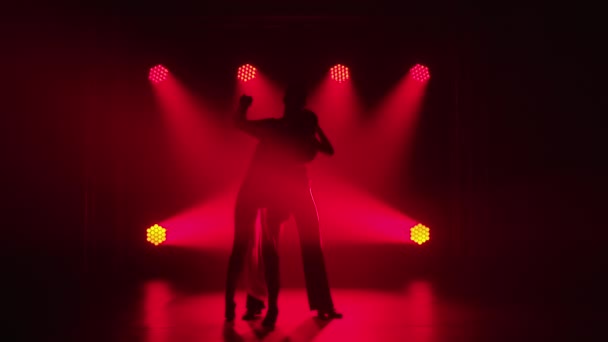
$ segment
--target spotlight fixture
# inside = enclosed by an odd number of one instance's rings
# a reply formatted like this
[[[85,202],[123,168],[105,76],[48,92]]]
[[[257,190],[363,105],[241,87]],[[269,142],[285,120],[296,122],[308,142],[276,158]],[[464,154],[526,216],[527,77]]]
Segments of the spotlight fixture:
[[[349,71],[348,67],[345,66],[340,64],[337,64],[330,69],[330,74],[332,79],[340,83],[347,81],[349,78]]]
[[[245,82],[249,81],[255,78],[256,74],[256,68],[249,64],[246,64],[239,67],[237,73],[237,78],[242,81]]]
[[[424,243],[430,239],[430,232],[429,228],[419,223],[413,227],[410,228],[410,239],[420,245]]]
[[[159,64],[155,66],[150,69],[148,78],[152,83],[156,84],[161,82],[167,79],[168,75],[168,70],[163,66]]]
[[[429,80],[430,78],[429,68],[420,64],[417,64],[411,68],[410,71],[411,77],[420,82],[424,82]]]
[[[156,224],[151,227],[147,229],[147,241],[157,246],[162,243],[166,240],[166,229],[157,224]]]

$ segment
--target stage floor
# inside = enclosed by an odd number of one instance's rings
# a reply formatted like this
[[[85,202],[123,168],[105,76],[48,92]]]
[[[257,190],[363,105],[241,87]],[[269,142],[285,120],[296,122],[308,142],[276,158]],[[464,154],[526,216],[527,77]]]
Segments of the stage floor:
[[[306,292],[302,289],[284,289],[280,296],[280,314],[275,331],[267,332],[261,328],[260,321],[246,322],[240,319],[244,309],[244,293],[239,293],[237,299],[237,321],[227,325],[223,318],[223,292],[188,292],[176,289],[165,280],[148,280],[133,288],[131,292],[114,296],[103,291],[89,293],[84,305],[80,324],[73,326],[68,322],[56,327],[69,333],[69,338],[80,341],[140,341],[144,342],[233,341],[410,341],[430,342],[441,341],[549,341],[563,340],[605,341],[603,332],[597,329],[608,317],[605,312],[593,312],[580,308],[495,300],[489,301],[441,294],[432,282],[423,280],[410,281],[402,289],[394,291],[363,289],[333,289],[334,300],[338,309],[344,314],[344,318],[327,322],[315,319],[315,313],[308,310]]]

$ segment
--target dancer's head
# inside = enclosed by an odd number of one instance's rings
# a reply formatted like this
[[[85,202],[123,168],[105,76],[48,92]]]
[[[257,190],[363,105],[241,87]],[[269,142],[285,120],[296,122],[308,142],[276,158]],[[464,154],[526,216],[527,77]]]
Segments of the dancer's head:
[[[285,110],[286,114],[303,109],[306,104],[307,90],[303,83],[291,83],[287,88],[284,96],[283,101],[285,105]]]
[[[318,121],[315,113],[305,109],[307,93],[307,88],[305,83],[300,81],[301,82],[293,82],[287,87],[283,101],[284,101],[285,107],[284,117],[293,124],[293,127],[297,127],[298,134],[307,135],[314,135],[318,124]]]

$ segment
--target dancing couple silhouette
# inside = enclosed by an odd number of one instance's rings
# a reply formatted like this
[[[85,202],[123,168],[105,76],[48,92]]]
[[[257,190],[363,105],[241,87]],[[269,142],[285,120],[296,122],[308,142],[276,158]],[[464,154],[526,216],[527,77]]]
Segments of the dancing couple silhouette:
[[[230,322],[235,319],[235,293],[238,280],[247,263],[248,266],[248,294],[244,320],[255,320],[265,307],[263,297],[267,297],[268,308],[261,325],[273,330],[278,316],[279,271],[278,240],[281,226],[291,215],[295,219],[300,242],[305,280],[310,310],[316,310],[320,319],[342,318],[342,314],[336,312],[330,291],[321,244],[317,211],[310,187],[306,164],[314,160],[319,152],[333,156],[333,147],[319,126],[316,114],[305,108],[307,94],[305,86],[298,83],[289,86],[285,92],[283,117],[277,119],[247,120],[247,112],[253,101],[252,96],[241,95],[235,122],[237,128],[255,137],[258,142],[252,161],[237,196],[234,215],[234,241],[228,267],[226,286],[225,319]],[[258,214],[261,222],[261,232],[256,229]]]

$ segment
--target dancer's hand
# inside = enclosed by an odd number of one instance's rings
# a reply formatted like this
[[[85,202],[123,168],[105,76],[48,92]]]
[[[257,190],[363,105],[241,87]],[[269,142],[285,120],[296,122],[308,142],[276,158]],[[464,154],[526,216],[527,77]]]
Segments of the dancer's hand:
[[[318,126],[319,128],[319,123],[318,116],[313,112],[309,112],[309,116],[308,120],[310,120],[310,124],[315,126],[315,128],[316,130]]]
[[[330,156],[334,154],[334,150],[332,145],[327,137],[318,124],[316,128],[317,129],[316,133],[320,139],[319,143],[321,143],[319,147],[320,151]]]
[[[251,96],[246,95],[242,95],[240,98],[239,103],[240,108],[245,109],[246,109],[252,105],[253,99]]]

